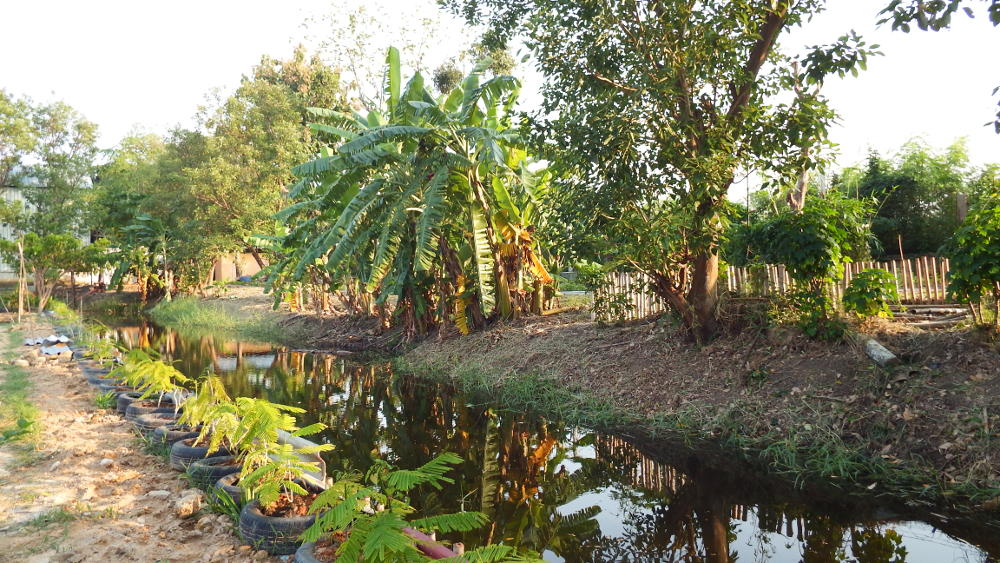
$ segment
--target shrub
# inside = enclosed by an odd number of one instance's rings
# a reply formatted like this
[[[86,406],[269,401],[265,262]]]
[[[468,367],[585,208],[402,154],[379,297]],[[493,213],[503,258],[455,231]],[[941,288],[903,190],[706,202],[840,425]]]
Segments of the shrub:
[[[946,248],[946,253],[951,261],[948,293],[952,298],[972,304],[976,321],[982,325],[985,321],[981,308],[983,297],[990,296],[994,303],[994,325],[1000,329],[1000,194],[994,194],[983,198],[979,205],[971,212],[955,233]]]
[[[808,337],[825,340],[835,340],[842,336],[846,325],[837,315],[827,291],[829,284],[839,278],[841,264],[867,255],[871,237],[869,220],[872,210],[868,202],[830,195],[814,199],[800,212],[786,210],[757,225],[747,237],[752,255],[767,263],[784,265],[798,289],[791,296],[799,315],[799,325]]]
[[[898,302],[899,298],[897,291],[896,277],[882,269],[867,269],[857,274],[851,281],[845,290],[843,300],[845,310],[856,314],[861,317],[888,316],[892,315],[888,305],[892,302]]]

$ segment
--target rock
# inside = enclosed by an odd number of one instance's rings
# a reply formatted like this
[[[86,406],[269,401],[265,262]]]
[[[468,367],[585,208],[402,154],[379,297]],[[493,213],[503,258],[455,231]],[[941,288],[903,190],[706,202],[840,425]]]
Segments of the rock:
[[[29,367],[30,363],[26,360],[22,359],[18,358],[20,359],[16,359],[11,363],[15,366],[20,367]]]
[[[51,472],[53,471],[61,465],[61,461],[56,461],[50,465],[49,470]]]
[[[254,560],[261,561],[265,560],[269,558],[269,554],[266,551],[262,550],[258,550],[254,555]]]
[[[104,458],[100,460],[99,465],[102,467],[107,468],[111,467],[114,463],[114,460],[109,458]]]
[[[181,497],[174,502],[174,510],[176,515],[180,518],[187,518],[193,515],[201,509],[203,497],[201,491],[190,489],[182,493]]]
[[[151,498],[167,498],[171,496],[170,492],[166,490],[154,490],[144,495]]]

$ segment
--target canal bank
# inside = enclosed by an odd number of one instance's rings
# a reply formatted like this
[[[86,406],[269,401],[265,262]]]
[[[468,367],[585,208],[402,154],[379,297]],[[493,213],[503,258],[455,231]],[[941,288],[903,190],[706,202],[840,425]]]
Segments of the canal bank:
[[[876,323],[866,328],[901,357],[902,363],[888,371],[874,366],[862,351],[846,343],[815,343],[786,330],[746,331],[698,348],[662,320],[609,327],[592,323],[584,312],[572,312],[493,326],[490,330],[462,337],[447,334],[421,342],[396,357],[396,368],[433,379],[448,381],[514,409],[528,410],[589,427],[614,429],[691,444],[708,444],[792,481],[843,488],[889,498],[905,497],[907,504],[951,509],[995,520],[1000,497],[1000,422],[993,422],[1000,410],[1000,354],[996,340],[972,331],[923,331]],[[293,325],[313,337],[298,340],[298,348],[356,351],[386,355],[398,349],[392,337],[343,316],[323,319],[274,311],[277,326]],[[238,319],[241,299],[200,301],[205,307],[226,307]]]

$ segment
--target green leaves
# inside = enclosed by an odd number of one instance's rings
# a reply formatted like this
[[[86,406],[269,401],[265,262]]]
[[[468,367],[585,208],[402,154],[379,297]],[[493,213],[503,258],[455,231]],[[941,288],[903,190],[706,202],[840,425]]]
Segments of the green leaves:
[[[318,495],[309,511],[318,515],[316,521],[301,535],[304,541],[315,541],[327,534],[349,531],[349,535],[337,552],[338,558],[350,562],[364,561],[370,563],[416,560],[420,561],[429,559],[417,550],[417,540],[405,530],[411,528],[426,532],[437,531],[446,533],[471,531],[485,525],[487,516],[477,512],[458,512],[408,520],[408,516],[415,512],[406,494],[425,486],[440,489],[442,484],[454,482],[445,474],[462,461],[456,454],[443,453],[418,468],[410,470],[397,469],[380,459],[375,459],[365,478],[365,486],[359,484],[355,475],[346,476]],[[513,550],[505,546],[488,546],[471,554],[470,561],[501,561],[512,560]]]
[[[847,312],[852,312],[862,317],[883,316],[891,317],[892,313],[889,307],[890,303],[899,301],[896,278],[890,273],[881,269],[867,269],[855,275],[844,291],[843,300],[844,307]]]

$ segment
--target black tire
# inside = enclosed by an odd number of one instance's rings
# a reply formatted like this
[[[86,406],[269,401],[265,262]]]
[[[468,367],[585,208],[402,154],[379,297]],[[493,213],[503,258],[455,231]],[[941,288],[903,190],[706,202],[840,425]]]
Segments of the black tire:
[[[170,457],[170,466],[179,471],[186,471],[189,465],[195,461],[207,458],[209,455],[216,456],[230,455],[233,453],[223,447],[209,454],[207,446],[193,446],[186,443],[189,439],[183,439],[176,442],[171,446]]]
[[[242,490],[236,483],[239,477],[239,473],[234,473],[222,477],[216,482],[215,486],[219,493],[228,495],[233,501],[236,506],[243,506]]]
[[[321,563],[315,556],[315,542],[306,542],[299,547],[295,553],[293,563]]]
[[[268,517],[262,513],[255,499],[244,506],[240,513],[239,528],[242,540],[256,549],[263,550],[272,555],[287,555],[294,554],[302,543],[299,536],[315,521],[315,515],[298,516],[294,517]]]
[[[127,392],[135,391],[135,388],[129,386],[117,384],[100,384],[98,387],[102,393],[106,393],[113,390],[116,394],[116,396]]]
[[[86,379],[88,383],[95,386],[108,385],[115,385],[120,384],[120,380],[116,378],[96,375],[87,375]]]
[[[165,398],[160,401],[150,399],[131,401],[125,410],[125,419],[134,424],[137,417],[144,414],[165,413],[173,413],[177,411],[172,400]]]
[[[141,396],[141,392],[128,392],[119,394],[116,405],[117,405],[117,412],[123,415],[126,413],[127,407]]]
[[[219,479],[227,475],[240,472],[243,466],[239,465],[230,465],[236,458],[231,455],[222,455],[220,456],[214,456],[194,461],[188,466],[187,471],[191,484],[200,489],[207,491],[217,483]]]
[[[197,436],[198,432],[188,427],[182,427],[176,424],[169,424],[164,426],[160,426],[154,429],[151,438],[152,441],[157,444],[171,446],[176,442],[183,439],[192,438]]]
[[[133,420],[133,425],[142,435],[148,439],[152,438],[153,431],[158,427],[165,426],[176,423],[178,415],[171,410],[169,413],[157,413],[140,415]]]

